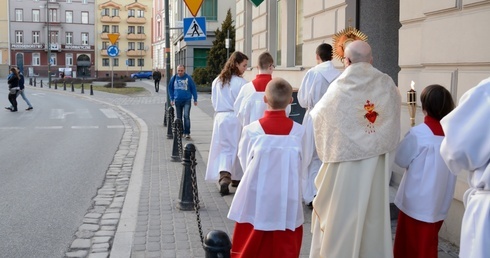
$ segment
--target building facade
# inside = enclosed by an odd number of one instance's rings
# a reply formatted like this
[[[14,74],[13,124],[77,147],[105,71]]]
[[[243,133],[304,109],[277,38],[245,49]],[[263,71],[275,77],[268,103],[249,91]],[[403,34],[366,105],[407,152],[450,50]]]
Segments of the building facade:
[[[97,77],[108,77],[112,75],[121,77],[128,76],[132,73],[145,70],[145,71],[152,70],[153,65],[151,52],[152,32],[152,9],[153,4],[151,0],[142,0],[138,1],[124,0],[118,1],[101,1],[97,2],[96,23],[95,29],[97,33],[96,42],[97,49],[96,72]],[[114,45],[118,46],[119,54],[115,57],[110,57],[107,52],[108,47],[112,45],[109,38],[110,34],[117,34],[118,38]]]
[[[66,76],[81,77],[93,77],[94,43],[94,0],[9,0],[9,16],[10,26],[9,30],[10,46],[10,62],[24,71],[25,76],[37,76],[48,77],[48,68],[53,76],[58,76],[63,71]]]
[[[8,9],[9,11],[8,5],[9,3],[5,0],[4,5],[0,5],[0,78],[6,78],[8,74],[8,70],[10,62],[9,53],[9,38],[8,34],[9,28],[9,14]]]
[[[425,86],[432,84],[440,84],[446,87],[453,95],[456,101],[469,89],[473,87],[481,80],[490,76],[490,50],[487,43],[490,38],[487,32],[490,21],[490,0],[442,0],[424,1],[420,0],[370,1],[338,0],[288,0],[264,1],[257,8],[248,0],[236,0],[236,49],[242,51],[250,57],[252,66],[256,65],[258,55],[264,51],[270,51],[275,58],[276,68],[273,76],[283,77],[298,89],[305,72],[315,65],[315,49],[322,41],[331,44],[334,34],[350,26],[357,28],[369,36],[368,41],[372,47],[375,67],[391,76],[398,86],[402,95],[402,100],[406,102],[406,92],[410,89],[411,81],[415,81],[415,90],[420,93]],[[441,236],[458,245],[464,208],[461,200],[464,192],[468,187],[465,174],[458,179],[455,195],[449,214],[440,232]],[[407,108],[402,107],[402,136],[408,131],[410,124]],[[394,167],[391,184],[396,187],[399,183],[404,171]],[[423,122],[423,116],[418,99],[418,109],[416,119],[417,123]],[[252,80],[256,73],[253,69],[245,73],[245,78]],[[341,62],[334,60],[334,64],[340,69],[344,69]]]

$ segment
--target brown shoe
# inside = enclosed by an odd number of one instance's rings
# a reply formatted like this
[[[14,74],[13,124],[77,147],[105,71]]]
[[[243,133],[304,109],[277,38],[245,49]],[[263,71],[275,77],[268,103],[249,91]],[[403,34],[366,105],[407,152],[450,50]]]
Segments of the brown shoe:
[[[223,171],[221,172],[220,173],[220,177],[219,181],[220,189],[220,193],[222,196],[230,194],[229,193],[229,186],[232,181],[231,178],[231,174],[228,172]]]
[[[240,180],[232,180],[232,184],[231,182],[232,187],[236,187],[234,188],[238,187],[238,186],[240,182]]]

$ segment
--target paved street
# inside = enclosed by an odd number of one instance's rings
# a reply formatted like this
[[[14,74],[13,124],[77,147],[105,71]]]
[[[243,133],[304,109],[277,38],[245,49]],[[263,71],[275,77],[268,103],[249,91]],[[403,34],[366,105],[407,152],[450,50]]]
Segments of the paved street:
[[[163,107],[166,97],[163,86],[158,94],[154,92],[152,81],[142,80],[133,84],[145,88],[149,91],[132,97],[120,95],[95,92],[93,96],[83,95],[95,101],[99,101],[117,108],[125,128],[122,140],[113,160],[106,173],[106,177],[102,186],[94,196],[92,207],[88,208],[85,218],[67,252],[65,257],[112,257],[119,258],[132,257],[136,258],[149,257],[205,257],[197,229],[196,214],[192,211],[182,211],[176,208],[182,170],[181,162],[171,162],[172,140],[167,139],[167,128],[163,126]],[[199,105],[191,108],[191,140],[183,143],[192,142],[197,147],[197,176],[201,208],[200,213],[204,234],[213,229],[225,231],[231,238],[234,223],[226,218],[233,195],[221,197],[216,184],[204,182],[205,166],[207,159],[212,129],[212,109],[210,108],[209,93],[199,93]],[[305,217],[303,246],[300,257],[308,257],[311,235],[310,230],[311,210],[305,208]],[[439,257],[457,257],[457,248],[441,240],[440,245]],[[393,229],[397,226],[393,220]],[[66,94],[81,94],[67,92]]]

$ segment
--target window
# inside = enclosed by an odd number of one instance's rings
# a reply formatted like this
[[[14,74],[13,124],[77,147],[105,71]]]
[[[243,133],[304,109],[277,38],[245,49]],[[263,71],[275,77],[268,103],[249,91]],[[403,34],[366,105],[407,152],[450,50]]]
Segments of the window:
[[[128,34],[134,34],[135,32],[135,26],[128,26]]]
[[[66,0],[66,3],[72,3],[72,0]]]
[[[119,10],[117,9],[112,9],[112,16],[114,17],[118,17],[119,15]]]
[[[57,54],[55,53],[51,53],[51,59],[49,60],[52,60],[52,65],[55,65],[56,67],[57,63]]]
[[[136,17],[140,18],[144,18],[144,10],[136,10]]]
[[[135,10],[134,9],[130,9],[129,11],[128,9],[128,17],[135,17]]]
[[[16,39],[15,37],[15,42],[18,44],[23,44],[23,31],[15,31]]]
[[[65,44],[70,45],[74,44],[73,43],[73,32],[66,32],[66,37]]]
[[[23,21],[23,9],[15,9],[15,21]]]
[[[135,66],[135,59],[128,59],[127,62],[127,66]]]
[[[55,45],[59,42],[58,31],[50,31],[49,36],[50,34],[50,43],[54,45]]]
[[[207,60],[210,49],[203,49],[195,48],[194,51],[194,68],[202,67],[206,67],[207,65]]]
[[[106,67],[110,66],[109,58],[103,58],[102,61],[102,66],[108,66]]]
[[[161,21],[157,21],[157,27],[156,34],[157,32],[157,37],[160,38],[162,37],[161,26]]]
[[[113,58],[113,66],[119,66],[119,59],[117,58]]]
[[[297,0],[296,3],[296,36],[295,57],[295,65],[299,66],[302,65],[303,43],[303,0]]]
[[[56,0],[49,0],[49,2],[56,2]]]
[[[65,56],[65,64],[68,66],[72,66],[73,64],[73,54],[71,53],[66,53]]]
[[[39,66],[40,64],[40,53],[32,53],[32,65],[35,66]]]
[[[65,19],[66,23],[73,23],[73,11],[66,11],[65,14]]]
[[[139,67],[143,67],[144,65],[144,59],[140,58],[139,60],[138,58],[138,65]]]
[[[55,9],[49,9],[49,21],[52,22],[58,22],[57,15],[57,10]]]
[[[144,26],[137,26],[137,33],[140,34],[144,34]]]
[[[86,32],[82,32],[81,35],[81,44],[84,45],[88,45],[89,38],[89,34]]]
[[[102,25],[102,33],[109,33],[109,25]]]
[[[102,49],[105,50],[110,46],[110,42],[106,41],[105,41],[103,42],[102,43]]]
[[[145,49],[144,42],[140,42],[136,43],[138,44],[138,50],[144,50]]]
[[[109,16],[110,12],[110,9],[108,8],[104,8],[101,13],[102,16]]]
[[[39,42],[40,38],[40,32],[38,31],[33,31],[32,34],[33,32],[32,36],[33,35],[32,43],[35,44],[39,44],[40,40]]]
[[[119,25],[112,25],[112,33],[119,33]]]
[[[40,11],[39,9],[36,9],[32,10],[32,21],[35,22],[39,22],[40,20]]]
[[[87,4],[88,2],[88,0],[82,0],[82,4]]]
[[[206,17],[206,20],[213,21],[217,21],[217,15],[218,11],[217,6],[217,0],[204,0],[203,4],[202,2],[201,15]]]
[[[81,23],[84,24],[88,24],[89,22],[89,13],[87,12],[82,12],[81,15]]]
[[[281,53],[282,35],[281,31],[282,25],[282,16],[280,15],[282,10],[281,9],[282,2],[283,1],[279,0],[277,2],[277,10],[276,14],[277,22],[276,21],[277,27],[276,25],[277,31],[277,36],[276,34],[277,42],[277,48],[276,61],[276,65],[280,66],[281,64]]]
[[[135,50],[135,42],[128,42],[128,50]]]

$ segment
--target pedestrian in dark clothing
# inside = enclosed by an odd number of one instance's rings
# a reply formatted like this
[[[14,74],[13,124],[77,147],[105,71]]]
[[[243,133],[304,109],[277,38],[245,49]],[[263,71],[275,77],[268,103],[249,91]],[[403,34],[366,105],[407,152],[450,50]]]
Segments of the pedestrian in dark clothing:
[[[7,109],[11,111],[12,112],[17,112],[17,103],[16,99],[20,91],[19,82],[20,78],[16,68],[12,67],[10,70],[10,73],[8,77],[8,83],[9,91],[8,98],[11,104],[12,108],[9,107],[5,109]]]
[[[154,84],[156,92],[160,91],[159,90],[159,83],[162,77],[162,76],[161,72],[156,69],[153,73],[152,76],[154,80]]]

